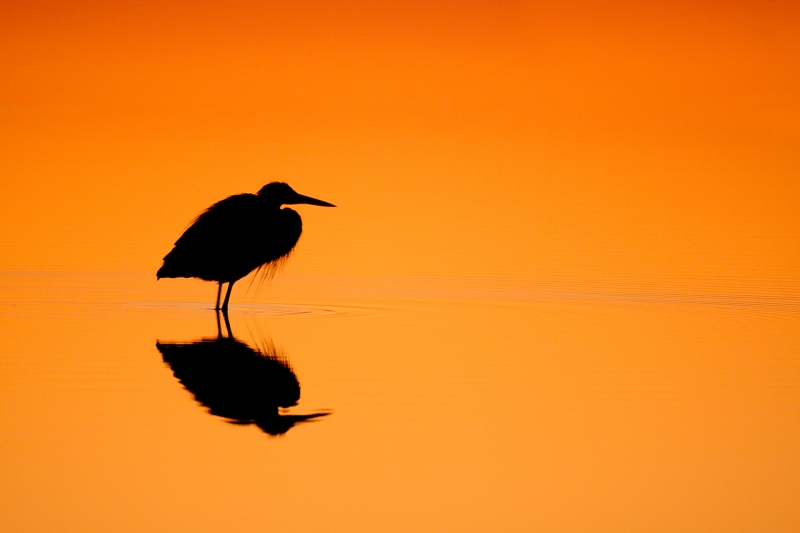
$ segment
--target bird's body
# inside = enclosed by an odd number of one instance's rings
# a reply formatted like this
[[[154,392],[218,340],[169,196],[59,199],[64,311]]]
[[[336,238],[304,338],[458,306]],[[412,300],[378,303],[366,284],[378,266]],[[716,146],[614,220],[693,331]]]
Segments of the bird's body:
[[[307,203],[312,205],[333,206],[328,203],[298,194],[284,183],[273,182],[262,188],[258,194],[242,194],[231,196],[211,206],[197,217],[176,242],[173,248],[164,258],[164,263],[157,273],[157,278],[193,277],[219,283],[217,303],[218,309],[222,283],[229,283],[227,294],[222,308],[227,309],[233,284],[253,271],[262,267],[274,268],[292,252],[302,233],[302,222],[299,214],[290,208],[280,208],[285,204]]]
[[[174,247],[164,258],[164,264],[157,273],[158,278],[183,277],[195,277],[208,281],[235,282],[262,265],[276,261],[290,253],[298,241],[302,232],[302,222],[298,213],[291,209],[260,209],[258,196],[251,194],[242,194],[229,197],[213,205],[200,215],[176,242]]]
[[[174,375],[199,403],[207,407],[212,415],[223,417],[236,424],[255,424],[270,435],[282,435],[296,424],[326,416],[330,412],[320,412],[302,415],[281,413],[281,410],[297,405],[301,393],[299,381],[287,359],[276,349],[270,340],[264,339],[257,349],[233,337],[228,320],[225,316],[229,337],[224,337],[220,331],[217,338],[208,338],[192,342],[156,342],[157,348]]]

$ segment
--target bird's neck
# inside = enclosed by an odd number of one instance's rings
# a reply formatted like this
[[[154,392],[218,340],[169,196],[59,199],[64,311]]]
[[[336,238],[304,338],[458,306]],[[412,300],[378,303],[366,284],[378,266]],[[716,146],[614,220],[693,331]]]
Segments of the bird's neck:
[[[282,205],[281,202],[271,199],[267,198],[263,198],[261,201],[261,207],[263,210],[276,211],[280,210]]]

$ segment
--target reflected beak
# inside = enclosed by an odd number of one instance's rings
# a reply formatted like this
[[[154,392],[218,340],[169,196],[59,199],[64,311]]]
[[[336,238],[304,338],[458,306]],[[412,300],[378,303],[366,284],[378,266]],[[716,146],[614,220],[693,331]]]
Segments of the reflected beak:
[[[290,202],[287,202],[287,204],[306,204],[319,206],[330,207],[337,207],[330,203],[307,196],[297,194],[294,200]]]

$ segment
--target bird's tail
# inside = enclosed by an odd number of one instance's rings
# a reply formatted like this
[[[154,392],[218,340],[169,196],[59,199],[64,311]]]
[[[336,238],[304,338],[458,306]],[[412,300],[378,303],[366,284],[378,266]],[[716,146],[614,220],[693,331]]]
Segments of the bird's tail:
[[[171,270],[165,262],[157,272],[157,280],[163,278],[169,278],[178,277]]]

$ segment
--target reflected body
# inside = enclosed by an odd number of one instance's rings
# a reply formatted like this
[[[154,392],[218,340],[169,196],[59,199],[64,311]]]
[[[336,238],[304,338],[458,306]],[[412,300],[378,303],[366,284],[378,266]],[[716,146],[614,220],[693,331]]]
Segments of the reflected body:
[[[326,412],[303,415],[283,414],[279,411],[296,405],[300,397],[300,387],[299,382],[286,358],[281,355],[270,341],[264,342],[262,347],[256,349],[232,337],[226,315],[229,337],[224,337],[221,333],[215,338],[208,338],[186,343],[156,343],[157,348],[175,376],[188,391],[192,393],[197,401],[208,408],[211,414],[225,418],[233,423],[242,425],[255,424],[266,433],[274,436],[284,434],[296,424],[330,414]]]
[[[277,182],[266,184],[257,194],[242,194],[231,196],[211,206],[198,217],[176,242],[173,248],[164,258],[164,263],[157,273],[157,278],[192,277],[219,282],[216,309],[227,310],[233,284],[255,270],[266,269],[266,274],[273,273],[289,255],[297,243],[302,232],[302,222],[299,214],[293,210],[281,206],[291,204],[305,204],[336,207],[332,204],[296,193],[288,184]],[[223,305],[219,307],[223,282],[229,284]]]

